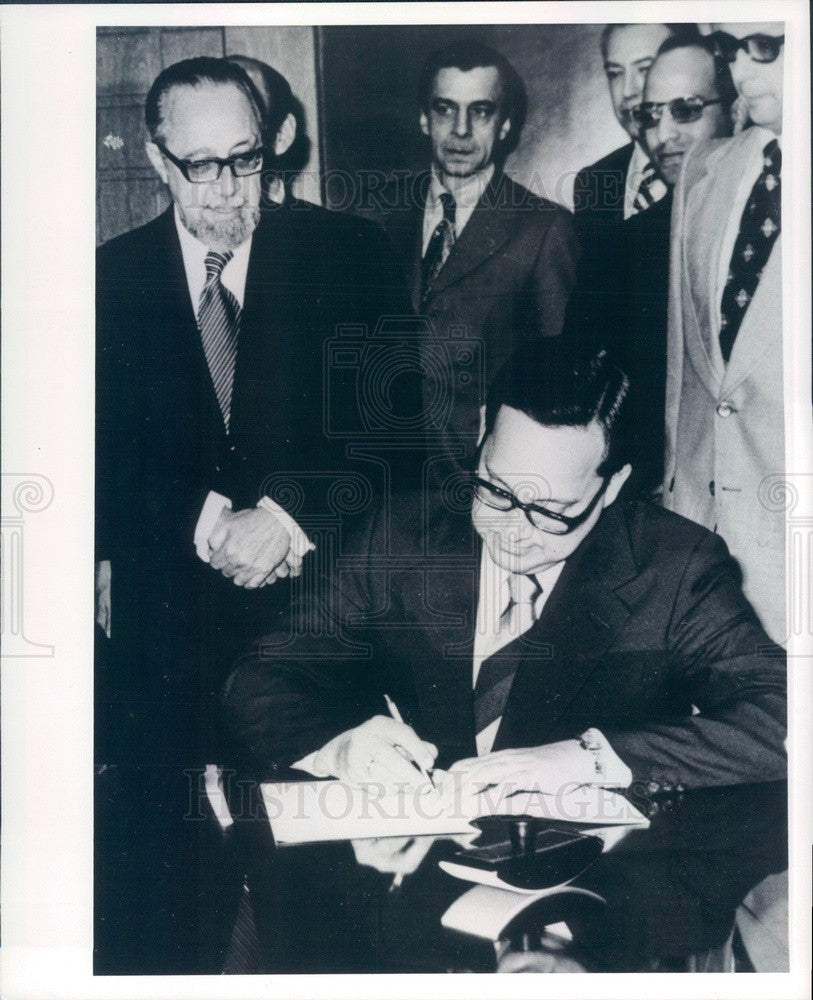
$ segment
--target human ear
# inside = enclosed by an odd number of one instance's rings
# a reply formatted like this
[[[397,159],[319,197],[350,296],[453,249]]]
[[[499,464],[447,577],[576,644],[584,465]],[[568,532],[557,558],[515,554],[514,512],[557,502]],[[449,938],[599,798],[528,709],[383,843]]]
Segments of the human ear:
[[[274,141],[274,153],[278,156],[283,155],[291,146],[295,140],[297,127],[295,117],[289,113],[281,125]]]
[[[503,141],[510,130],[511,126],[510,118],[506,118],[506,120],[502,124],[500,131],[499,136],[500,141]]]
[[[428,119],[426,113],[422,111],[419,118],[419,122],[421,130],[425,135],[429,135],[429,128]]]
[[[168,184],[168,174],[166,164],[162,155],[157,145],[151,141],[145,142],[145,149],[151,164],[164,184]]]
[[[625,464],[622,468],[615,473],[611,478],[604,497],[604,508],[613,503],[632,471],[630,464]]]

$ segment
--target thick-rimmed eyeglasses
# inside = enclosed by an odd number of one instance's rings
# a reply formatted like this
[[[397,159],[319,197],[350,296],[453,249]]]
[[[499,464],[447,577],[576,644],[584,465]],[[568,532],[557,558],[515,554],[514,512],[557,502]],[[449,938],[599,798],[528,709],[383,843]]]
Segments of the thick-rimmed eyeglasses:
[[[514,494],[497,486],[473,473],[471,479],[475,497],[483,504],[493,509],[504,512],[519,509],[524,513],[531,526],[548,533],[561,535],[569,533],[587,521],[605,492],[612,477],[605,477],[600,488],[586,508],[579,514],[571,517],[552,511],[537,503],[524,503]]]
[[[219,180],[223,169],[228,167],[235,179],[259,173],[263,166],[263,148],[260,147],[225,158],[212,158],[196,160],[182,159],[175,156],[162,143],[154,142],[162,154],[179,169],[187,181],[196,184],[211,183]]]
[[[739,38],[723,31],[715,31],[709,36],[721,57],[730,63],[734,63],[738,50],[743,49],[753,61],[760,63],[770,63],[776,60],[784,43],[784,35],[776,36],[758,33]]]
[[[699,121],[706,107],[722,103],[720,98],[705,100],[699,97],[690,98],[679,98],[666,102],[644,102],[632,109],[632,116],[638,126],[643,129],[649,129],[657,126],[662,118],[664,109],[668,109],[670,117],[677,124],[687,124]]]

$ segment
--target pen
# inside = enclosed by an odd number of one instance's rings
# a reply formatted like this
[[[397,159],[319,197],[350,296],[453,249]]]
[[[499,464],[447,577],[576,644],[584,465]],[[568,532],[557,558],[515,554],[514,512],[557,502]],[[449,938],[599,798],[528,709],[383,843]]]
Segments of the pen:
[[[403,724],[404,721],[396,705],[386,692],[384,698],[391,717],[396,721]],[[429,783],[434,790],[436,787],[430,773],[416,761],[412,759],[412,762],[418,769],[422,775]]]

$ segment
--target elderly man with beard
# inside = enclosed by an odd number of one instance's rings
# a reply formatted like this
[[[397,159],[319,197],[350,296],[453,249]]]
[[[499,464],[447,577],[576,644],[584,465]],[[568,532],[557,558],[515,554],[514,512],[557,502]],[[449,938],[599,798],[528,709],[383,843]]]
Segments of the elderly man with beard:
[[[387,246],[371,224],[322,212],[292,212],[285,206],[261,207],[261,178],[292,138],[283,124],[275,135],[265,135],[262,100],[242,68],[226,60],[199,57],[171,65],[157,77],[146,99],[147,155],[173,201],[159,218],[100,247],[97,270],[97,623],[107,633],[106,656],[97,661],[97,770],[118,775],[97,799],[105,811],[98,824],[103,922],[109,933],[106,971],[175,972],[218,971],[219,940],[206,947],[200,930],[214,928],[229,896],[201,877],[206,824],[188,821],[202,818],[203,765],[228,762],[228,748],[220,737],[214,701],[235,643],[288,596],[288,582],[265,585],[298,572],[312,544],[295,519],[311,512],[317,475],[342,469],[343,456],[325,435],[322,386],[325,342],[342,323],[374,327],[382,314],[405,311],[387,269]],[[268,496],[281,476],[299,505],[289,513]],[[208,767],[206,789],[217,802]]]

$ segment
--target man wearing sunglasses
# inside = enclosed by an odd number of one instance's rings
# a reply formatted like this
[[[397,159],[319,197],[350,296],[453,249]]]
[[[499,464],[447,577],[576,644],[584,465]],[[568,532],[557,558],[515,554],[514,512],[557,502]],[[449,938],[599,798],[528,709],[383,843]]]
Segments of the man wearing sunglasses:
[[[672,191],[685,153],[700,140],[731,135],[730,107],[736,95],[726,70],[717,71],[713,49],[706,39],[672,35],[664,41],[647,73],[642,102],[631,109],[641,138],[666,189],[666,195],[646,211],[637,213],[617,226],[612,241],[614,252],[608,255],[602,245],[586,247],[573,297],[569,303],[566,326],[567,336],[582,336],[581,331],[600,331],[605,343],[613,344],[632,381],[631,399],[634,452],[635,486],[647,494],[660,489],[663,477],[664,449],[663,419],[665,400],[669,250]]]
[[[612,228],[617,223],[649,208],[664,196],[666,190],[662,179],[657,176],[642,140],[639,126],[632,112],[641,102],[647,74],[661,44],[668,38],[692,39],[698,36],[696,24],[619,23],[606,25],[600,37],[601,55],[615,117],[631,141],[579,171],[574,181],[574,209],[577,232],[584,247],[598,240],[606,251],[611,247]]]
[[[491,388],[477,473],[448,492],[445,512],[425,515],[422,497],[367,517],[345,538],[330,606],[321,607],[321,617],[291,621],[256,643],[228,682],[227,703],[251,769],[261,777],[278,776],[286,765],[358,783],[419,785],[424,779],[415,767],[448,769],[476,786],[509,781],[515,789],[541,787],[555,793],[572,781],[626,788],[632,780],[650,784],[650,791],[784,777],[785,668],[780,650],[772,646],[740,591],[738,573],[722,541],[711,532],[646,502],[618,499],[630,471],[625,432],[628,380],[604,352],[574,358],[544,341],[522,348]],[[385,713],[385,692],[398,704],[403,722]],[[450,780],[437,769],[435,784]]]
[[[711,41],[729,65],[734,85],[753,125],[733,138],[699,144],[687,153],[675,194],[671,254],[676,264],[671,275],[666,420],[667,447],[664,503],[670,508],[720,533],[743,569],[745,591],[774,641],[785,641],[785,511],[764,495],[771,476],[782,476],[784,467],[781,260],[781,194],[784,27],[781,23],[714,24]]]

